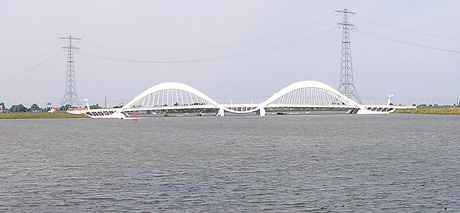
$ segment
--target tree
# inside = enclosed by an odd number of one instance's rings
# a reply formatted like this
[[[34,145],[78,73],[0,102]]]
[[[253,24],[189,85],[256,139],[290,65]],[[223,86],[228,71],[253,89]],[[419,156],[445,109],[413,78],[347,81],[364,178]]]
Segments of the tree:
[[[41,108],[36,104],[32,104],[34,105],[31,105],[30,109],[31,111],[34,110],[41,110]]]
[[[90,109],[100,109],[101,107],[97,104],[93,105],[92,106],[91,104]]]
[[[70,104],[66,104],[68,105],[62,106],[60,107],[59,111],[66,111],[71,108],[71,105]]]
[[[10,109],[10,112],[26,112],[29,110],[21,104],[17,105],[13,105]]]

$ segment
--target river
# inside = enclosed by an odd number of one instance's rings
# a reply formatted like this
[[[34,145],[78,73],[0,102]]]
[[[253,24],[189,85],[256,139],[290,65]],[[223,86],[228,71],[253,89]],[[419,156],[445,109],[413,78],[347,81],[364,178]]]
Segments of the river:
[[[118,211],[137,212],[295,212],[299,211],[326,212],[446,212],[460,212],[460,116],[391,114],[393,115],[339,115],[237,116],[165,117],[145,118],[137,120],[91,119],[0,120],[0,211],[19,212],[96,212]]]

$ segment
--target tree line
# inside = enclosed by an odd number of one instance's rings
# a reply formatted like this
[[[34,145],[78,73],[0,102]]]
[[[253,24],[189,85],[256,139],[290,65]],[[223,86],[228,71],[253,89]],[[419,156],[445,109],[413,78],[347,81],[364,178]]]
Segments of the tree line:
[[[38,112],[36,113],[43,112],[47,112],[52,110],[54,108],[49,106],[44,108],[39,107],[38,104],[33,104],[29,107],[24,106],[23,104],[13,105],[9,108],[7,108],[3,102],[0,102],[0,108],[1,112],[6,113],[28,112]],[[65,105],[67,106],[62,106],[58,108],[57,107],[57,111],[66,111],[70,109],[72,107],[69,105]],[[96,109],[100,108],[98,104],[90,106],[91,109]]]

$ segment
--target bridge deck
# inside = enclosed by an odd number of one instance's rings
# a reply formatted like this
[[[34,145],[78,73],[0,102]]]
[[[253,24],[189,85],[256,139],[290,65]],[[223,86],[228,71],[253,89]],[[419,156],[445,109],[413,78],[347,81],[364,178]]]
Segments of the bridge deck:
[[[145,111],[166,110],[178,110],[201,109],[219,109],[220,107],[212,105],[186,105],[182,106],[167,106],[149,107],[127,108],[123,111]],[[316,108],[335,109],[333,108],[342,109],[350,109],[357,108],[360,106],[348,105],[342,105],[336,104],[324,105],[302,104],[269,104],[264,108]],[[221,107],[228,109],[237,109],[235,108],[244,109],[252,109],[257,108],[261,105],[257,104],[222,104]],[[370,109],[386,108],[401,109],[415,109],[415,106],[397,106],[389,105],[391,106],[385,105],[362,105],[363,108]]]

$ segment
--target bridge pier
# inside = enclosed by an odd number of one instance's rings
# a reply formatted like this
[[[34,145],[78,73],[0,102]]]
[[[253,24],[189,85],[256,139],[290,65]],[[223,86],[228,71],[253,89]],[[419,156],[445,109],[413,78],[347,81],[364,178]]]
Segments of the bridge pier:
[[[217,113],[216,116],[224,116],[224,108],[222,107],[221,109],[220,107]]]
[[[266,114],[266,112],[264,107],[262,107],[257,111],[257,115],[261,116],[265,116]]]

